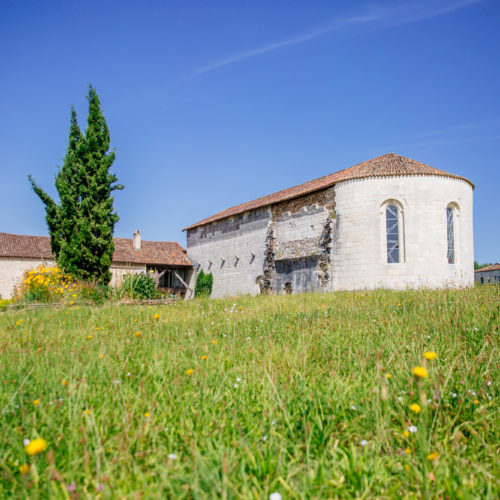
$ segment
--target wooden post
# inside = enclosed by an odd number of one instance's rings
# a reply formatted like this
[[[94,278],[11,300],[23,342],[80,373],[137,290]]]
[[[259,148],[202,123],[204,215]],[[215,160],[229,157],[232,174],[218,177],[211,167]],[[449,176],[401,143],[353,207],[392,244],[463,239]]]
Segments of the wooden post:
[[[193,290],[180,276],[175,270],[172,270],[173,273],[186,288],[192,292],[193,292]]]

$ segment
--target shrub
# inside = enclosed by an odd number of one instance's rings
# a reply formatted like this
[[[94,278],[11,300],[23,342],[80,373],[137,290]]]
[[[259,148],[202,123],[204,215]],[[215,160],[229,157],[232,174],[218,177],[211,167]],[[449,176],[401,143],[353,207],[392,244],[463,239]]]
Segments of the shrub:
[[[52,267],[40,265],[37,267],[25,272],[21,284],[15,291],[15,301],[40,302],[59,302],[78,298],[80,287],[70,276],[65,274],[57,267]]]
[[[195,297],[206,296],[210,296],[212,292],[213,284],[213,277],[212,273],[205,274],[202,269],[197,277],[195,287]]]
[[[101,304],[108,300],[110,296],[110,288],[99,284],[82,282],[80,292],[80,298],[86,301],[90,301],[97,304]]]
[[[153,277],[144,273],[138,273],[136,274],[127,274],[124,278],[119,290],[119,296],[126,296],[133,299],[141,299],[146,300],[155,298],[159,295],[156,289],[156,283]]]
[[[7,306],[12,304],[15,301],[12,299],[1,299],[1,296],[0,298],[0,311],[2,311],[6,310]]]
[[[57,267],[52,267],[41,265],[24,273],[22,283],[15,289],[14,302],[40,302],[44,303],[63,302],[67,301],[71,304],[81,300],[97,303],[102,303],[109,298],[109,288],[98,284],[79,281],[75,281],[70,275],[66,274]]]

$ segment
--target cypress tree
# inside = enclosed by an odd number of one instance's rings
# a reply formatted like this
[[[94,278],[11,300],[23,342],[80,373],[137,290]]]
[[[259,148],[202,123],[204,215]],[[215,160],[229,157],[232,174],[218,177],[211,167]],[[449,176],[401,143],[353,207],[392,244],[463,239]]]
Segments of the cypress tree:
[[[117,177],[108,171],[116,158],[114,151],[109,152],[110,143],[109,130],[102,112],[99,99],[94,88],[90,85],[88,95],[89,107],[87,127],[84,135],[78,125],[76,113],[72,108],[68,146],[63,165],[57,173],[55,183],[59,198],[59,205],[28,176],[33,189],[45,206],[52,251],[59,266],[74,276],[81,279],[107,285],[111,279],[110,269],[114,247],[113,235],[114,227],[119,218],[113,207],[112,191],[123,189],[123,185],[117,184]]]

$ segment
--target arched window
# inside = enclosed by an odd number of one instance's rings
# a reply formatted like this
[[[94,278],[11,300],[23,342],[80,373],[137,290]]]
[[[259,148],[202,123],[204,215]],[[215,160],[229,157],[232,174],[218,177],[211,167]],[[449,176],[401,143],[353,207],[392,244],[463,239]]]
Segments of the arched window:
[[[400,237],[398,207],[393,204],[389,204],[386,209],[386,229],[387,251],[387,263],[400,263]]]
[[[455,264],[455,248],[454,225],[454,211],[452,206],[448,206],[446,211],[447,219],[447,258],[449,264]]]

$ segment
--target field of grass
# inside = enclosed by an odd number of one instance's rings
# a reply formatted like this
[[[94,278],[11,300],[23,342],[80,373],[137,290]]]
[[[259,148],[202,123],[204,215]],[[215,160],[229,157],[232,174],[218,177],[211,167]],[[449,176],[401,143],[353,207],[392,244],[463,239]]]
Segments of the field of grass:
[[[168,306],[112,306],[0,312],[0,497],[27,498],[267,498],[276,491],[284,499],[344,497],[393,497],[494,498],[499,496],[499,364],[500,296],[498,288],[484,286],[473,290],[312,294],[179,302]],[[47,450],[28,456],[24,444],[36,438],[47,440]],[[417,378],[411,370],[418,366],[426,367],[428,378]],[[423,356],[426,351],[437,352],[437,358],[427,361]],[[420,407],[418,414],[410,408],[413,403]]]

